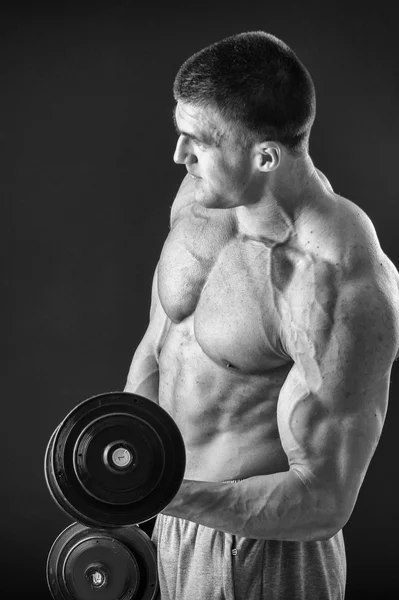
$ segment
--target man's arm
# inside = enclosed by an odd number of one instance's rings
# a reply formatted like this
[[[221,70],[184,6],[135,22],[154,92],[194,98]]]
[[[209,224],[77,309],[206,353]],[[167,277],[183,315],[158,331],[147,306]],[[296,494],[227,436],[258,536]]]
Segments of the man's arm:
[[[171,208],[170,219],[170,228],[172,229],[176,222],[179,217],[178,215],[181,209],[195,202],[195,183],[193,179],[187,174],[183,179],[181,183],[178,191]]]
[[[133,357],[124,391],[138,394],[159,403],[158,397],[159,383],[158,357],[171,323],[170,319],[166,315],[160,302],[158,290],[158,264],[155,270],[152,286],[150,316],[149,324],[145,334]],[[176,222],[181,209],[193,201],[193,182],[188,175],[183,179],[171,208],[170,219],[170,228],[172,229]]]
[[[289,468],[287,472],[249,478],[238,483],[215,483],[184,481],[179,493],[163,512],[239,536],[279,540],[304,541],[328,539],[343,527],[351,515],[367,469],[380,437],[387,407],[390,371],[398,348],[399,328],[397,310],[398,294],[390,294],[373,280],[364,278],[341,287],[334,307],[310,302],[305,308],[300,301],[285,310],[292,327],[285,344],[295,362],[281,390],[278,402],[278,423],[282,445],[288,457]]]
[[[158,361],[159,353],[170,325],[170,321],[164,311],[160,302],[158,292],[158,264],[153,278],[151,297],[150,317],[148,327],[141,341],[134,354],[128,375],[127,382],[124,391],[138,394],[151,400],[158,403],[159,379]]]

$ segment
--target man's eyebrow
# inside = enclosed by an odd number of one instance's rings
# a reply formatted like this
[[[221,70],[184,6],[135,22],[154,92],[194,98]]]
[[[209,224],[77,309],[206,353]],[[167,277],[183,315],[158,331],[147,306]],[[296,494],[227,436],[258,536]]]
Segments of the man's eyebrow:
[[[198,137],[193,134],[191,134],[187,132],[182,131],[178,126],[176,118],[175,108],[174,108],[172,113],[173,121],[177,135],[183,135],[189,138],[197,141],[201,141]]]
[[[173,121],[175,129],[177,134],[185,136],[202,144],[209,146],[220,147],[220,141],[222,137],[221,135],[219,139],[215,139],[212,135],[208,138],[202,138],[202,139],[195,135],[181,130],[178,126],[176,118],[176,107],[173,108],[172,115]]]

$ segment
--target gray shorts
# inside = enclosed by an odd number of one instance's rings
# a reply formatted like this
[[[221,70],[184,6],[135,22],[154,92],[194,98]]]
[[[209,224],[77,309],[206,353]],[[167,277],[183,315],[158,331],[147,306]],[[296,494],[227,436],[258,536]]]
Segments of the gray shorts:
[[[312,542],[272,541],[240,537],[214,530],[183,519],[158,514],[151,539],[157,548],[157,557],[160,592],[159,600],[334,600],[343,600],[346,580],[346,559],[342,530],[329,540]]]

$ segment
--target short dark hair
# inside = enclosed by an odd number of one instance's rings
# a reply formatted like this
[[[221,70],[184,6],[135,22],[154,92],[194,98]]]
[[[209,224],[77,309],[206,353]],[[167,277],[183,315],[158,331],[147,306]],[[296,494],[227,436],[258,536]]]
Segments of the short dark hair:
[[[180,68],[174,81],[173,90],[175,100],[189,103],[201,107],[214,107],[227,123],[236,125],[246,144],[258,141],[269,140],[279,141],[292,153],[297,154],[307,150],[310,132],[315,117],[316,103],[314,84],[308,71],[293,51],[283,42],[274,36],[262,31],[256,31],[237,34],[223,39],[204,48],[187,59]]]

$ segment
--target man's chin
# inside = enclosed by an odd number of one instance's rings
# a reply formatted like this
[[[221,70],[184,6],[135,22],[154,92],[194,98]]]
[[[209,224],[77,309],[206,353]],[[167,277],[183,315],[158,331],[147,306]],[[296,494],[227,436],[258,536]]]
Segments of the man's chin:
[[[193,180],[194,186],[194,197],[196,202],[201,205],[205,208],[212,209],[225,209],[230,208],[226,204],[226,200],[218,194],[213,193],[206,189],[204,182],[201,178],[197,180]]]
[[[225,206],[225,205],[221,199],[216,198],[212,197],[207,197],[203,196],[199,198],[196,198],[196,202],[201,205],[205,208],[210,209],[226,209],[230,207]]]

